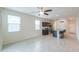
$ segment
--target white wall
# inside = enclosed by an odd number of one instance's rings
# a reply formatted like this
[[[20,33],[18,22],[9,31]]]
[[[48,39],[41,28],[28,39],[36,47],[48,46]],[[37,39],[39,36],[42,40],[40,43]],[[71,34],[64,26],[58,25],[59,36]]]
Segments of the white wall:
[[[76,36],[79,41],[79,17],[76,17]]]
[[[66,20],[64,19],[59,19],[53,22],[53,29],[56,30],[61,30],[66,29],[65,23],[66,25]],[[64,22],[61,22],[62,21]]]
[[[1,52],[2,44],[2,39],[3,41],[2,37],[2,33],[1,24],[2,26],[1,21],[1,8],[0,10],[0,50]]]
[[[41,36],[41,30],[36,31],[35,28],[35,21],[36,19],[40,19],[40,21],[43,20],[43,19],[29,15],[17,12],[5,9],[3,9],[2,12],[2,28],[3,32],[2,30],[4,39],[3,44],[7,44],[11,43],[22,40],[35,37],[40,36]],[[21,18],[21,31],[19,32],[9,33],[8,30],[7,17],[7,15],[14,15],[22,17]]]

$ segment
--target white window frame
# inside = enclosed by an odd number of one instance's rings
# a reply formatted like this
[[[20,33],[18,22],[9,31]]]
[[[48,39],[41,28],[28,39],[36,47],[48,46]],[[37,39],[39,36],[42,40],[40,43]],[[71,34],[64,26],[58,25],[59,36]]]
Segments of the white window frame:
[[[35,20],[35,30],[40,30],[41,28],[41,21],[39,20]]]
[[[19,32],[20,30],[21,18],[19,16],[9,15],[8,16],[8,32]]]

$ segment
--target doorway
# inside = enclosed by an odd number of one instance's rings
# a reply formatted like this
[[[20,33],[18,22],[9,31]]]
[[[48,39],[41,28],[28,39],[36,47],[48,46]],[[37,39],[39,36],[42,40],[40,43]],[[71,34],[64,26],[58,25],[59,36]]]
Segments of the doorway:
[[[66,31],[65,36],[66,38],[75,39],[76,37],[76,21],[74,17],[70,18],[68,18],[66,24]]]

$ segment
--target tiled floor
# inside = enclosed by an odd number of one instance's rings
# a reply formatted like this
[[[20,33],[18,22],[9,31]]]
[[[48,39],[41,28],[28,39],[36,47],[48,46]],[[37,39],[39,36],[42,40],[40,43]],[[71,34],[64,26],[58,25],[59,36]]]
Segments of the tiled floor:
[[[11,44],[4,47],[2,51],[5,52],[74,52],[79,51],[79,44],[78,40],[74,39],[69,39],[63,38],[65,39],[59,39],[59,40],[55,38],[54,38],[51,36],[46,36],[42,37],[33,39],[25,40],[20,42],[14,43],[16,44]]]

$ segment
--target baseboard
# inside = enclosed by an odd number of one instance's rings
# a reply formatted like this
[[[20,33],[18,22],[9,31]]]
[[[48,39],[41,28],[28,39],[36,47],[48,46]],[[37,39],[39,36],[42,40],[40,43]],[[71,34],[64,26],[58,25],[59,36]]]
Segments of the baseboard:
[[[37,38],[42,37],[41,35],[39,36],[32,37],[25,39],[21,40],[14,42],[13,42],[6,44],[3,45],[2,49],[7,46],[12,44],[20,42],[26,40]]]

